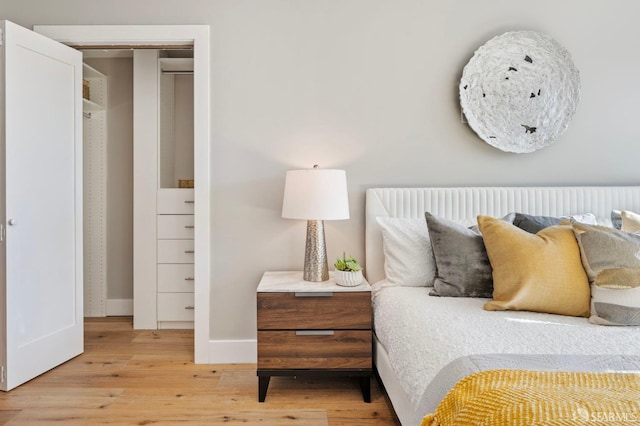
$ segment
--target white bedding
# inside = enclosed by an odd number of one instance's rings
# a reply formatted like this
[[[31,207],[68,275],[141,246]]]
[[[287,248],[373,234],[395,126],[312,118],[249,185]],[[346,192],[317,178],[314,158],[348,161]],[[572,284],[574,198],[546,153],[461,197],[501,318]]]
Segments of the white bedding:
[[[482,309],[486,299],[428,297],[429,287],[390,287],[379,289],[385,282],[385,259],[381,218],[399,218],[423,221],[425,210],[446,219],[462,222],[475,220],[478,214],[501,217],[510,212],[559,217],[589,212],[597,218],[609,218],[613,209],[640,212],[640,185],[630,186],[536,187],[436,187],[370,188],[366,194],[366,257],[365,268],[368,281],[374,284],[375,365],[402,425],[415,425],[456,379],[464,374],[490,367],[515,366],[538,368],[546,364],[552,369],[588,368],[597,371],[609,366],[640,365],[640,327],[608,327],[589,324],[587,319],[527,312],[489,312]],[[526,354],[544,354],[544,357],[527,357]],[[585,364],[584,354],[591,358]],[[400,276],[395,284],[403,282]],[[588,354],[605,354],[594,357]]]
[[[582,318],[530,312],[498,311],[484,311],[481,306],[489,299],[477,298],[444,298],[429,296],[427,287],[383,287],[384,282],[378,282],[373,286],[374,327],[376,335],[386,350],[392,367],[416,413],[423,415],[427,405],[432,404],[424,394],[428,386],[441,369],[460,357],[477,354],[529,354],[640,355],[640,327],[609,327],[590,324],[586,318]]]

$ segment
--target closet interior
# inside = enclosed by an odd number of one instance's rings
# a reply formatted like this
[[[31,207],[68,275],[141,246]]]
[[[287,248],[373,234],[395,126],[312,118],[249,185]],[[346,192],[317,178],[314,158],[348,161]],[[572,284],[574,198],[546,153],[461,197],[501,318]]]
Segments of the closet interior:
[[[81,49],[84,60],[83,78],[84,238],[84,303],[86,317],[133,315],[135,328],[193,328],[194,314],[194,128],[193,49],[154,49]]]

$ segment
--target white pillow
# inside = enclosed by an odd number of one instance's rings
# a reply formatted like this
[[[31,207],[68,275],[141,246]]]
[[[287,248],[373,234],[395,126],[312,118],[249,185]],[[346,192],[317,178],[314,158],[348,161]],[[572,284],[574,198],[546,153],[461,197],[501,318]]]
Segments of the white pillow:
[[[597,217],[596,220],[596,225],[610,228],[614,228],[614,226],[613,222],[610,217]]]
[[[640,214],[629,211],[622,211],[621,214],[622,219],[622,223],[621,230],[625,232],[634,233],[640,231]]]
[[[432,286],[436,273],[436,266],[425,218],[418,219],[378,217],[377,220],[382,230],[385,274],[388,286]]]
[[[595,215],[591,213],[583,213],[581,214],[577,214],[569,216],[564,216],[561,218],[572,219],[580,223],[590,225],[596,225],[598,224],[597,219]]]

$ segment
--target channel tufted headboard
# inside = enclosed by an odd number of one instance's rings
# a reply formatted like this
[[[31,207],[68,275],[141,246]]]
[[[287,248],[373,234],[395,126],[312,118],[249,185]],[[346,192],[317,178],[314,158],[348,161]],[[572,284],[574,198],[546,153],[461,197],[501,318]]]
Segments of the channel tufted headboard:
[[[366,259],[365,269],[368,282],[374,283],[384,278],[384,260],[381,229],[377,221],[377,217],[423,218],[425,211],[453,220],[466,220],[473,219],[479,214],[499,217],[514,211],[536,215],[559,216],[583,213],[591,213],[598,217],[610,217],[611,210],[629,210],[640,213],[640,186],[575,186],[573,187],[467,187],[391,188],[369,188],[366,193],[365,223],[366,227],[365,239]]]

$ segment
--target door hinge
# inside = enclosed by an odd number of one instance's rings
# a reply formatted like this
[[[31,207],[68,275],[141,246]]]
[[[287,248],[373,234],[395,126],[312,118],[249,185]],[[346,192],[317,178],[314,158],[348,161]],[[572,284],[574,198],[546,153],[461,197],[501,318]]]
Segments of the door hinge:
[[[0,383],[4,383],[6,379],[6,375],[5,368],[4,366],[0,366]]]
[[[4,242],[5,238],[5,226],[2,224],[0,224],[0,242]]]
[[[0,46],[4,44],[4,33],[3,29],[0,28]]]

